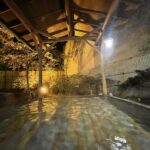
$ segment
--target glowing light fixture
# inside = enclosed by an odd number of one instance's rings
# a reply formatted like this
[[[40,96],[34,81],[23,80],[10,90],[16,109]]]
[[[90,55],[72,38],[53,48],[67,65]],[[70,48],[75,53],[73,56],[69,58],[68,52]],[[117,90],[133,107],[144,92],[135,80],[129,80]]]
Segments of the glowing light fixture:
[[[106,47],[107,48],[111,48],[113,45],[113,39],[111,38],[107,39],[104,41],[104,43]]]
[[[40,93],[40,94],[44,95],[48,94],[48,88],[45,86],[43,86],[39,89]]]
[[[50,44],[46,44],[47,47],[50,47]]]

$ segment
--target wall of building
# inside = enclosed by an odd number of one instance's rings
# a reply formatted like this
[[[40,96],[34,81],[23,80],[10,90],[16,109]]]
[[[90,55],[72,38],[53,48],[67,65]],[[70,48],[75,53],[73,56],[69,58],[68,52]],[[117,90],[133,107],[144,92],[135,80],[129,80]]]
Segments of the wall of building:
[[[98,53],[86,42],[82,40],[80,41],[75,41],[77,42],[71,41],[69,41],[66,46],[65,53],[66,57],[65,62],[65,69],[68,76],[76,74],[83,75],[95,75],[99,73],[100,73],[101,68],[100,67],[100,57]],[[92,42],[91,44],[93,44]]]

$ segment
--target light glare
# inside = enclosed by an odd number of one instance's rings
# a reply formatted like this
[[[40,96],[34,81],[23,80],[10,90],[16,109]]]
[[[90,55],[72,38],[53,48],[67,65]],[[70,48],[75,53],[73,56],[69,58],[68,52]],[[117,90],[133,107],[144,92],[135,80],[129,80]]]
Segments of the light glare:
[[[40,93],[43,95],[49,94],[48,93],[48,88],[46,86],[42,86],[40,89]]]
[[[110,39],[106,39],[104,42],[104,43],[106,47],[107,48],[111,48],[113,45],[113,39],[111,37]]]

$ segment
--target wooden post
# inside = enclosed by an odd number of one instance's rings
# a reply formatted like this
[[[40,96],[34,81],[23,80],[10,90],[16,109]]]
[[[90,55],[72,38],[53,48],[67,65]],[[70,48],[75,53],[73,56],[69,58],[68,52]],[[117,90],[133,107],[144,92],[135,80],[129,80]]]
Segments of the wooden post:
[[[39,62],[38,60],[39,64],[39,76],[38,83],[39,89],[42,85],[42,50],[41,46],[38,45],[38,54]]]
[[[100,57],[101,72],[102,80],[102,90],[104,95],[107,95],[108,94],[107,85],[105,74],[104,63],[103,59],[103,55],[100,47],[101,45],[100,43],[100,46],[97,46],[93,45],[89,42],[85,40],[85,42],[95,50],[97,51]]]
[[[30,65],[26,64],[26,78],[27,90],[29,91],[30,88],[29,83],[29,66]]]
[[[7,69],[5,67],[4,76],[4,89],[6,90],[7,78]]]
[[[98,54],[100,54],[101,66],[101,70],[102,80],[102,84],[103,94],[106,95],[108,94],[107,85],[107,83],[105,75],[105,71],[104,67],[103,56],[102,51]]]
[[[38,56],[39,60],[38,61],[38,66],[39,64],[38,69],[38,109],[40,113],[42,110],[42,96],[40,92],[39,91],[42,86],[43,82],[42,84],[42,58],[43,58],[41,45],[37,44]]]

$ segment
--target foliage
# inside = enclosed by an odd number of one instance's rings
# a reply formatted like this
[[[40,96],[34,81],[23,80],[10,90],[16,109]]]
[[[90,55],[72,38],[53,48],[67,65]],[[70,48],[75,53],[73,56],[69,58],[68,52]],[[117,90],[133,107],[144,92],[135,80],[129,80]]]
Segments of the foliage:
[[[131,87],[137,87],[135,88],[144,87],[149,87],[150,89],[150,69],[147,69],[142,71],[138,70],[136,71],[137,75],[134,77],[130,78],[125,82],[121,85],[120,84],[120,89],[124,90],[125,89]]]
[[[26,65],[34,67],[34,69],[36,69],[38,68],[37,64],[38,59],[38,55],[37,51],[35,51],[29,48],[24,44],[17,40],[8,30],[1,26],[0,27],[0,60],[1,64],[7,65],[10,68],[14,70],[19,69],[26,69]],[[42,48],[43,49],[43,53],[45,53],[44,58],[42,64],[43,62],[43,68],[47,69],[48,68],[53,68],[62,69],[63,65],[63,55],[64,47],[65,43],[57,43],[53,49],[48,50],[49,45]],[[46,54],[44,51],[46,50],[47,51]],[[45,48],[47,49],[44,49]]]
[[[95,94],[99,92],[99,85],[101,81],[100,82],[100,78],[99,78],[88,76],[75,75],[68,77],[64,77],[60,79],[53,85],[52,90],[54,94],[90,94],[91,89]]]
[[[63,61],[65,56],[64,55],[64,47],[66,42],[60,42],[62,43],[57,43],[54,47],[47,52],[44,57],[45,57],[44,62],[44,63],[47,69],[48,67],[51,68],[58,70],[62,70],[63,69],[64,61]]]
[[[58,94],[65,94],[70,93],[73,87],[73,86],[70,81],[70,80],[66,78],[61,78],[63,79],[60,79],[56,82],[52,88],[53,88],[53,93]]]
[[[16,78],[13,83],[13,88],[16,89],[26,89],[27,85],[26,80],[25,78]],[[35,80],[34,76],[30,76],[29,83],[31,89],[38,87],[37,86],[38,81],[36,80]]]
[[[4,28],[0,26],[0,44],[1,42],[0,51],[0,62],[6,66],[14,70],[21,68],[26,68],[26,64],[30,62],[31,58],[35,56],[36,54],[37,53],[33,51],[24,44],[17,40],[9,31]]]

